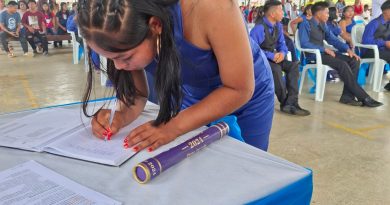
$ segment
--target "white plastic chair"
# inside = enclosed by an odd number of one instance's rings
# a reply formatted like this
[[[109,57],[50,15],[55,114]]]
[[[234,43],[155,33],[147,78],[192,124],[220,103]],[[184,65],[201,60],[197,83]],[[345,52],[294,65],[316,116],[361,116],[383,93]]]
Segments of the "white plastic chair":
[[[353,45],[358,48],[364,48],[369,49],[374,51],[374,58],[363,58],[361,59],[361,63],[369,63],[371,68],[369,72],[369,83],[373,84],[373,91],[376,92],[380,92],[381,88],[382,81],[384,69],[385,64],[386,66],[386,61],[380,59],[379,54],[379,50],[377,46],[378,45],[366,45],[361,43],[365,27],[364,25],[355,25],[352,29],[351,33]]]
[[[72,40],[73,56],[73,64],[78,64],[79,62],[79,57],[78,59],[79,53],[79,48],[80,44],[76,41],[76,37],[74,32],[70,31],[66,31],[69,33],[70,33]]]
[[[299,36],[299,32],[298,29],[295,35],[295,41],[296,47],[304,56],[304,52],[314,54],[316,58],[316,63],[314,64],[309,64],[309,63],[304,66],[302,71],[300,83],[299,94],[301,94],[304,83],[306,72],[310,69],[316,69],[317,72],[316,77],[316,84],[315,101],[323,102],[321,101],[323,101],[325,89],[326,81],[327,74],[329,70],[332,70],[332,68],[326,65],[323,65],[322,62],[321,54],[319,50],[320,49],[305,49],[301,47]]]
[[[248,30],[249,33],[255,26],[255,23],[249,23],[247,24]]]

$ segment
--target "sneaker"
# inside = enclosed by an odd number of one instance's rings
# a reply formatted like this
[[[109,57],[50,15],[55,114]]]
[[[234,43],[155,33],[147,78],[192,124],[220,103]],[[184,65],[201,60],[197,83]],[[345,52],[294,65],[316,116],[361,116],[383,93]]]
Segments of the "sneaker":
[[[281,106],[281,112],[286,113],[291,115],[302,116],[307,116],[311,114],[310,111],[306,110],[301,108],[297,102],[295,105],[289,105],[287,104],[283,106]]]
[[[43,53],[43,48],[39,46],[37,49],[37,53]]]
[[[10,52],[7,54],[9,58],[14,58],[15,57],[14,53]]]
[[[43,54],[43,56],[48,56],[48,54],[49,56],[48,51],[44,51]]]

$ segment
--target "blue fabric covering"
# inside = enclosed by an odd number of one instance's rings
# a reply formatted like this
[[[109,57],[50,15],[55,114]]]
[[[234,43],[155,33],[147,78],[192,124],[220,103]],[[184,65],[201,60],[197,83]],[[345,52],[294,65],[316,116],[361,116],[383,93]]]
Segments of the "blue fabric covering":
[[[268,196],[254,201],[246,204],[249,205],[310,205],[313,189],[313,179],[312,172],[308,176],[284,188],[273,193]]]
[[[185,109],[199,102],[222,85],[219,73],[218,63],[215,55],[212,50],[205,50],[197,47],[186,40],[183,35],[182,16],[180,5],[176,4],[172,9],[172,16],[174,27],[174,33],[175,41],[180,57],[182,86],[183,96],[182,109]],[[246,143],[247,143],[263,150],[267,150],[268,146],[269,135],[271,128],[274,110],[274,84],[271,69],[267,60],[264,54],[255,42],[252,40],[250,41],[254,62],[255,90],[252,99],[246,104],[231,115],[237,116],[238,123],[242,130],[242,135]],[[154,62],[146,68],[150,92],[149,99],[157,104],[156,97],[151,95],[156,91],[153,91],[154,85],[154,77],[156,66],[156,62]]]
[[[241,129],[239,126],[237,122],[237,117],[235,116],[226,116],[222,118],[211,123],[210,122],[210,126],[214,125],[220,122],[224,122],[228,124],[229,128],[229,132],[228,135],[240,141],[244,142],[244,140],[241,135]]]

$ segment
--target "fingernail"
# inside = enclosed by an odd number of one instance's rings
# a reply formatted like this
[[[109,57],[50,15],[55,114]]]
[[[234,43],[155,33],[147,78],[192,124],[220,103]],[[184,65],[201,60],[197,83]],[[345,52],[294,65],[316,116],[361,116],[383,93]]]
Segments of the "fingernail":
[[[128,144],[125,144],[123,145],[125,149],[128,149],[129,148]]]
[[[123,141],[127,143],[128,142],[128,138],[127,138]]]
[[[104,135],[106,136],[107,135],[107,131],[104,131],[103,134]]]
[[[136,152],[140,149],[137,147],[133,147],[133,151]]]
[[[148,152],[152,152],[153,150],[152,146],[151,148],[150,146],[148,149]]]

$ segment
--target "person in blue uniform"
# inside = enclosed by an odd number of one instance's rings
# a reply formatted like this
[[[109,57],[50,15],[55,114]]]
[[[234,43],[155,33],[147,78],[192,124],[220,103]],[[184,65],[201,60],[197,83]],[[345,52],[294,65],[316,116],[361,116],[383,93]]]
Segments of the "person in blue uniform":
[[[330,7],[329,10],[329,17],[327,23],[326,23],[328,27],[333,34],[336,37],[341,35],[342,31],[337,21],[338,17],[337,10],[335,7]]]
[[[341,35],[342,32],[340,26],[339,26],[337,21],[338,17],[337,9],[334,7],[330,7],[329,10],[329,17],[327,23],[326,23],[329,29],[332,33],[336,37]],[[333,70],[329,70],[327,76],[327,81],[335,82],[339,82],[340,80],[340,78],[337,71]]]
[[[379,54],[380,58],[384,60],[388,63],[390,63],[390,1],[386,1],[381,5],[382,15],[372,20],[365,28],[362,39],[362,43],[364,44],[377,45],[379,50]],[[362,54],[366,58],[373,58],[375,53],[371,50],[367,50]],[[386,90],[390,91],[390,81],[385,87]]]
[[[264,11],[265,15],[251,31],[250,35],[264,52],[271,67],[274,80],[275,93],[280,103],[280,108],[283,113],[300,116],[305,116],[310,115],[310,112],[301,108],[298,103],[298,84],[299,72],[298,63],[285,60],[288,52],[283,32],[283,28],[281,22],[283,18],[283,13],[282,2],[275,0],[268,0],[264,6]],[[283,72],[286,72],[286,84],[283,80]]]
[[[157,118],[153,121],[142,125],[131,131],[124,142],[123,146],[137,151],[145,149],[152,151],[186,133],[228,115],[236,116],[245,142],[263,150],[267,150],[274,109],[274,90],[272,74],[268,61],[259,47],[249,38],[244,21],[236,1],[226,0],[222,1],[172,0],[159,1],[153,0],[116,0],[110,1],[88,0],[80,0],[78,8],[78,23],[81,33],[90,47],[98,53],[108,58],[107,73],[114,86],[119,105],[111,126],[108,125],[110,111],[103,109],[93,115],[92,126],[94,135],[102,139],[108,134],[115,136],[119,129],[134,121],[141,113],[146,103],[149,89],[155,91],[160,108]],[[88,78],[88,90],[83,101],[88,101],[93,78]],[[86,110],[88,103],[84,104],[84,113],[90,116]],[[146,80],[146,72],[152,79]],[[155,85],[148,85],[149,81]],[[220,22],[230,22],[225,24]]]
[[[382,103],[376,101],[369,96],[357,83],[357,77],[360,64],[359,62],[360,58],[350,49],[348,45],[340,41],[329,29],[326,24],[329,15],[328,4],[325,2],[316,2],[312,8],[313,18],[310,20],[302,23],[299,28],[299,38],[301,42],[301,48],[318,49],[321,53],[322,63],[329,66],[334,69],[337,70],[341,78],[344,82],[344,86],[341,98],[340,99],[340,103],[356,106],[378,107],[382,105]],[[329,44],[334,46],[338,51],[349,54],[345,55],[338,53],[324,47],[324,40],[326,40]],[[312,58],[314,57],[309,55],[308,58]]]

